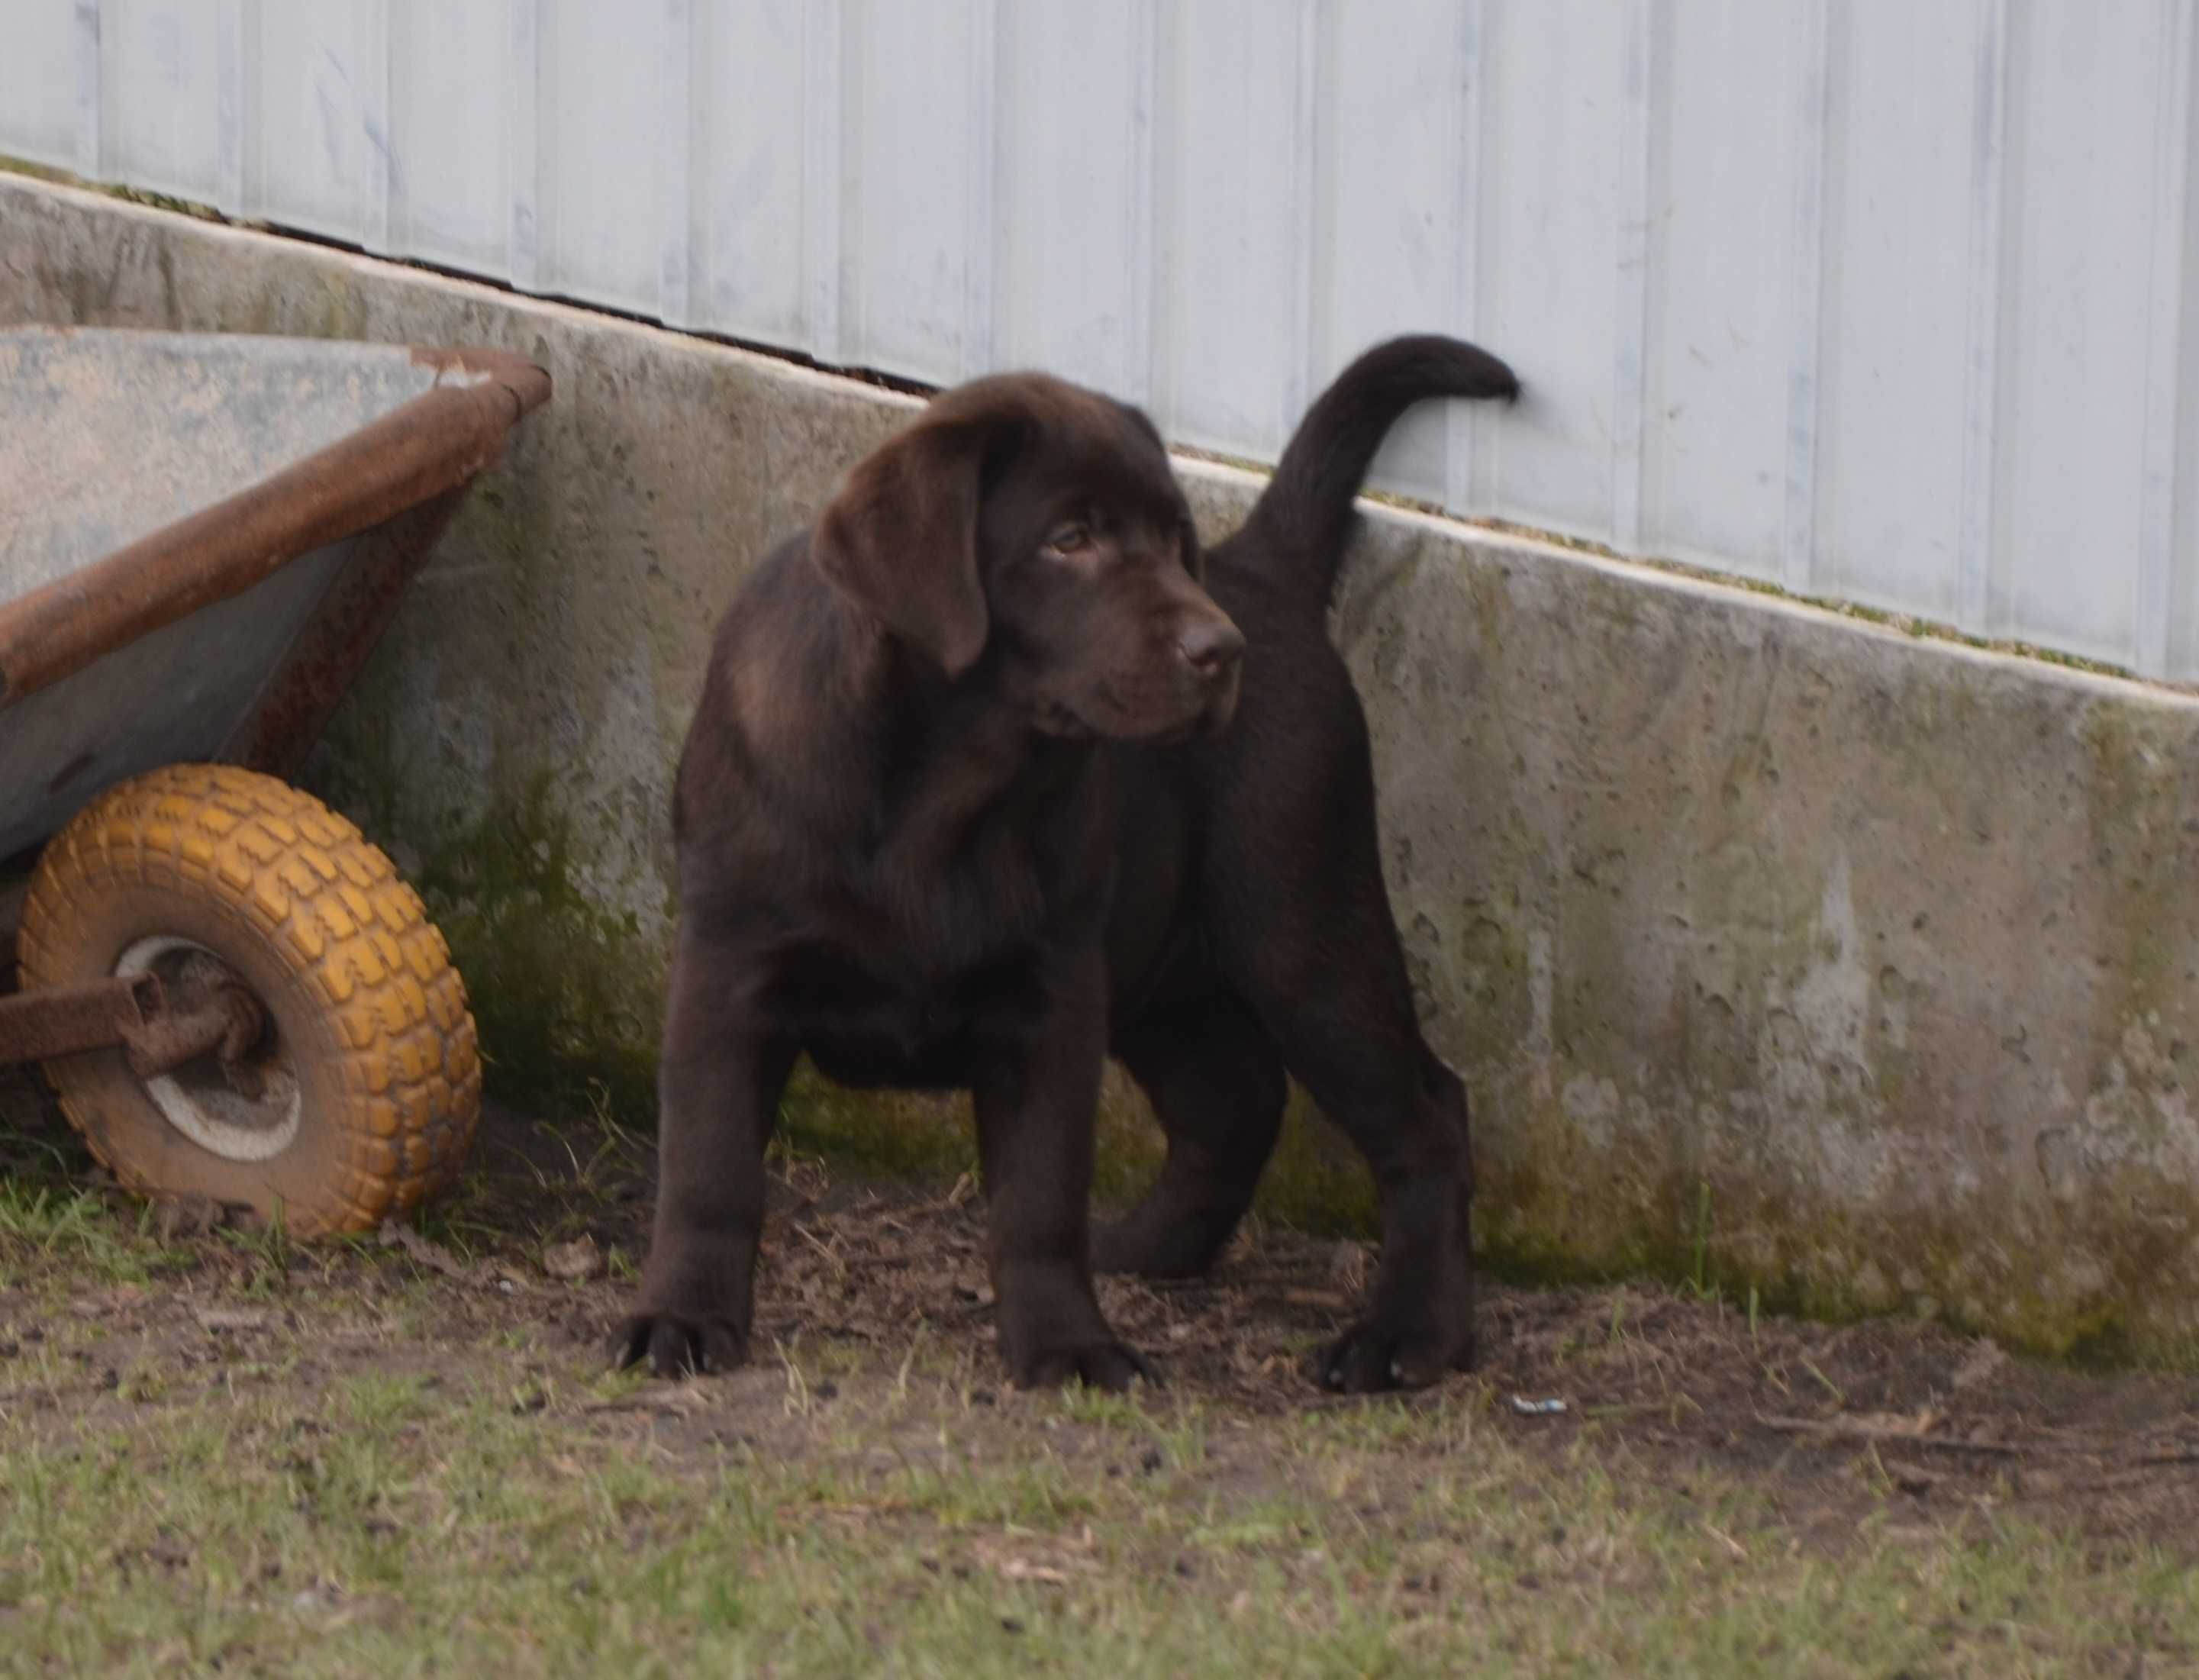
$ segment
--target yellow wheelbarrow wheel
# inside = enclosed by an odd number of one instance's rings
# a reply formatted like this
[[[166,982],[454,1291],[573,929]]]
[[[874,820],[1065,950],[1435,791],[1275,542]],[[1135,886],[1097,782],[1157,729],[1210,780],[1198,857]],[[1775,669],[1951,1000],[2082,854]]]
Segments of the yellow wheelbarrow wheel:
[[[17,957],[26,989],[152,973],[166,986],[239,988],[256,1004],[249,1043],[230,1044],[152,1078],[140,1078],[120,1047],[61,1058],[44,1065],[68,1119],[122,1185],[145,1194],[203,1196],[275,1216],[300,1238],[373,1229],[455,1180],[479,1122],[481,1077],[475,1028],[444,939],[386,855],[320,802],[272,778],[231,767],[192,764],[157,770],[111,789],[79,813],[43,850],[25,905]]]

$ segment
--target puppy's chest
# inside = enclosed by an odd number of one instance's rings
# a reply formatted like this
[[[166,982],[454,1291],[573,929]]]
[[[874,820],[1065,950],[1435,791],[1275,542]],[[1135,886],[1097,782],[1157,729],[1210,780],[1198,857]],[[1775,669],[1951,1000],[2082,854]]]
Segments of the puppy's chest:
[[[771,1027],[798,1040],[828,1075],[848,1083],[882,1083],[915,1087],[965,1084],[969,1059],[978,1046],[1014,1035],[1033,1015],[1041,983],[1041,963],[1035,952],[1010,952],[953,968],[896,964],[889,954],[821,940],[785,946],[774,954],[759,1002]]]
[[[760,1001],[772,1026],[802,1041],[825,1070],[847,1082],[954,1086],[965,1082],[965,1060],[973,1047],[1021,1035],[1038,1015],[1055,957],[1082,936],[1090,914],[1061,900],[1047,872],[1018,848],[968,849],[951,860],[878,857],[872,870],[848,872],[784,931],[766,963]]]

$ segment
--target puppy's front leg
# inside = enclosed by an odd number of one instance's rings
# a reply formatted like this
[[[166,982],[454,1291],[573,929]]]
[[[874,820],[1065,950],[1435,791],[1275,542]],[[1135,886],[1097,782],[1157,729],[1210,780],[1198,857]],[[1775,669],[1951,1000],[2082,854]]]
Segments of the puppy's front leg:
[[[754,1274],[765,1205],[764,1157],[796,1047],[727,1019],[730,954],[698,946],[683,935],[673,966],[659,1074],[660,1120],[656,1205],[639,1303],[620,1333],[620,1362],[633,1364],[645,1357],[659,1376],[730,1368],[746,1362],[752,1318]]]
[[[1046,987],[1035,1030],[1010,1036],[987,1054],[972,1094],[989,1215],[989,1262],[997,1306],[1000,1345],[1012,1380],[1023,1387],[1056,1386],[1075,1378],[1103,1390],[1124,1391],[1134,1379],[1158,1381],[1142,1357],[1115,1339],[1099,1309],[1092,1278],[1088,1220],[1097,1099],[1105,1052],[1106,993],[1104,962],[1097,950],[1077,957]]]

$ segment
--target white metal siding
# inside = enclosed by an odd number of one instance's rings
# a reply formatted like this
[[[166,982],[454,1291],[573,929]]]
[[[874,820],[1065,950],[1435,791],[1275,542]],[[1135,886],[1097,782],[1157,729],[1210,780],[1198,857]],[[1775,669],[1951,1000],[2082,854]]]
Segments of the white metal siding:
[[[1414,327],[1461,331],[1513,359],[1531,389],[1515,412],[1417,415],[1385,452],[1380,481],[1468,514],[1487,514],[2188,679],[2199,677],[2199,215],[2193,212],[2195,0],[8,0],[0,8],[0,150],[514,283],[939,384],[998,366],[1042,365],[1147,403],[1175,439],[1271,458],[1311,393],[1369,340]]]

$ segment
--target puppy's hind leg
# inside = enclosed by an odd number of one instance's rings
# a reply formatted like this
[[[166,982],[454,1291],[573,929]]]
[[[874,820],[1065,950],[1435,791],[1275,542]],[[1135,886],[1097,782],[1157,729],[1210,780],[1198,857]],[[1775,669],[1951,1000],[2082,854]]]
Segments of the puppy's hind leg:
[[[1115,1050],[1146,1094],[1167,1139],[1164,1165],[1140,1202],[1123,1218],[1094,1228],[1094,1269],[1160,1277],[1192,1277],[1206,1272],[1224,1250],[1247,1209],[1279,1135],[1288,1088],[1282,1059],[1251,1010],[1235,995],[1217,985],[1204,999],[1154,1012],[1165,1018],[1133,1024]]]
[[[1365,1157],[1380,1198],[1381,1252],[1369,1311],[1322,1356],[1318,1375],[1325,1386],[1354,1391],[1425,1385],[1472,1362],[1474,1329],[1469,1220],[1473,1180],[1467,1096],[1460,1081],[1424,1041],[1381,870],[1370,752],[1364,722],[1338,657],[1311,640],[1292,672],[1301,712],[1270,720],[1289,739],[1290,751],[1247,757],[1222,786],[1216,860],[1203,881],[1219,967],[1255,1011],[1287,1069]]]
[[[1470,1219],[1473,1179],[1467,1100],[1460,1080],[1420,1036],[1393,929],[1385,917],[1358,917],[1357,942],[1323,940],[1332,965],[1318,981],[1276,988],[1261,998],[1292,1072],[1365,1157],[1378,1190],[1381,1224],[1380,1254],[1369,1311],[1321,1356],[1317,1374],[1322,1386],[1347,1392],[1421,1386],[1473,1362],[1474,1335]]]

